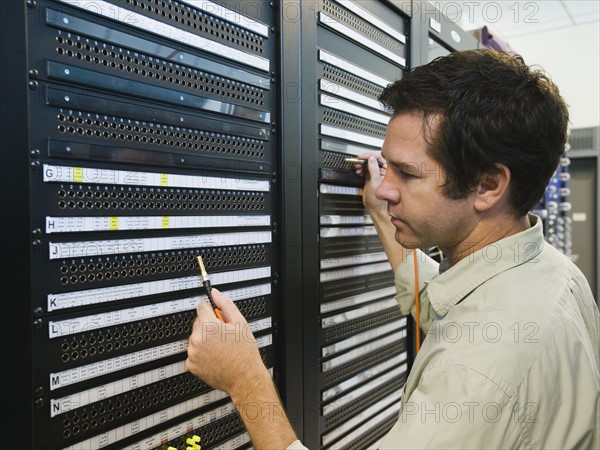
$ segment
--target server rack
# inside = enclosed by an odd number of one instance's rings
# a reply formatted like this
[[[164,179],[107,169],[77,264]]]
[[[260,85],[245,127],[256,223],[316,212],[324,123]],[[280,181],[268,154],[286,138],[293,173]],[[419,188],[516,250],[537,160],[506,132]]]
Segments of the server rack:
[[[118,0],[87,2],[76,0],[14,0],[1,3],[2,93],[0,151],[2,159],[2,238],[4,286],[19,283],[19,298],[7,303],[2,325],[6,361],[26,361],[8,375],[4,397],[3,422],[10,430],[21,430],[19,446],[38,448],[195,448],[247,448],[251,443],[227,397],[202,385],[183,370],[186,340],[195,304],[203,297],[193,257],[202,254],[215,285],[231,295],[249,319],[298,434],[309,448],[363,448],[375,445],[396,419],[402,387],[414,355],[410,319],[399,315],[393,301],[392,273],[360,200],[361,181],[343,158],[380,147],[388,117],[375,100],[383,86],[427,59],[429,14],[462,35],[464,45],[474,45],[467,35],[424,2],[333,0],[275,2]]]
[[[362,179],[353,174],[353,165],[345,162],[345,158],[380,148],[389,116],[376,99],[383,87],[401,76],[410,64],[410,3],[322,0],[296,3],[302,21],[282,23],[282,30],[303,43],[296,53],[287,48],[282,61],[299,61],[298,77],[294,82],[283,76],[283,87],[299,86],[302,93],[299,106],[288,99],[287,111],[294,113],[287,117],[285,100],[283,107],[283,136],[284,154],[292,148],[301,173],[302,186],[293,186],[293,180],[286,180],[286,185],[295,188],[296,201],[289,206],[301,210],[302,228],[297,235],[301,257],[302,343],[287,355],[302,355],[302,392],[294,394],[292,385],[287,384],[288,407],[305,445],[311,448],[364,448],[375,445],[396,420],[401,394],[411,356],[407,336],[407,318],[400,316],[394,297],[393,275],[373,226],[362,205],[361,193]],[[295,404],[302,405],[300,418],[293,414]],[[293,166],[285,166],[292,173]]]
[[[12,173],[2,184],[2,234],[6,285],[19,279],[17,298],[8,305],[4,324],[12,343],[6,356],[25,363],[14,368],[14,383],[25,387],[8,392],[4,415],[19,433],[19,447],[42,449],[75,448],[248,448],[250,440],[230,399],[192,376],[185,368],[186,346],[197,303],[205,298],[194,257],[201,253],[214,285],[230,295],[248,319],[266,364],[277,377],[276,323],[278,298],[279,245],[277,227],[280,202],[278,184],[279,146],[272,129],[279,102],[273,76],[277,66],[276,8],[268,3],[131,0],[120,1],[36,0],[2,2],[2,165]]]

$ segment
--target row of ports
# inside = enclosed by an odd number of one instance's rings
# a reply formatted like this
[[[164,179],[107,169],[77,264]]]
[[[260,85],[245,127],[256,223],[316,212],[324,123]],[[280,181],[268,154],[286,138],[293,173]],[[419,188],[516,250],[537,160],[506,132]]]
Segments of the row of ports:
[[[191,324],[192,318],[190,313],[190,317],[179,315],[171,317],[165,317],[146,323],[131,324],[120,329],[115,329],[104,332],[97,332],[88,337],[82,337],[78,339],[74,339],[69,342],[65,341],[61,346],[63,351],[67,351],[70,349],[76,349],[80,347],[92,346],[124,338],[140,335],[144,335],[148,333],[166,329],[170,329],[184,325]]]
[[[141,405],[148,407],[154,404],[158,404],[168,400],[175,394],[184,395],[192,391],[192,385],[176,388],[165,392],[164,388],[160,390],[156,388],[152,389],[147,389],[139,395],[135,395],[123,396],[121,399],[114,402],[107,402],[107,406],[102,406],[85,411],[80,414],[74,414],[72,417],[63,419],[63,427],[66,428],[83,423],[92,419],[98,418],[99,419],[113,412],[121,411],[127,413],[136,411],[138,406]],[[167,399],[167,393],[169,396]]]
[[[133,4],[134,7],[142,9],[175,23],[179,23],[193,29],[192,34],[199,34],[210,35],[211,40],[218,39],[226,41],[236,45],[245,47],[249,50],[261,53],[263,52],[262,47],[263,39],[260,35],[248,32],[239,27],[230,25],[225,21],[217,19],[213,19],[208,15],[203,14],[197,10],[175,6],[172,8],[170,2],[165,5],[165,1],[161,2],[162,7],[152,6],[152,1],[146,2],[139,0],[126,0],[127,3]],[[155,5],[159,5],[158,1],[154,0]]]
[[[325,63],[323,69],[324,78],[333,83],[352,88],[356,91],[362,92],[368,96],[378,98],[382,91],[382,87],[370,81],[364,79],[346,71]]]
[[[187,148],[205,152],[215,152],[232,155],[242,156],[255,159],[260,159],[264,158],[264,153],[256,151],[247,151],[243,149],[239,149],[226,146],[209,146],[201,144],[188,142],[180,140],[164,139],[129,134],[119,133],[102,132],[98,130],[86,129],[78,127],[59,125],[57,128],[60,133],[65,133],[83,135],[94,137],[118,140],[148,144],[163,145],[173,147]]]
[[[173,330],[168,329],[146,334],[142,336],[132,337],[118,341],[108,342],[105,344],[99,344],[93,347],[63,353],[61,357],[62,362],[65,363],[99,355],[138,345],[168,338],[171,336],[179,336],[189,332],[190,328],[188,327],[179,327]]]
[[[266,312],[266,308],[264,303],[261,305],[256,303],[246,308],[239,307],[242,314],[246,319],[251,320],[256,317],[264,316]]]
[[[77,435],[81,432],[84,432],[97,427],[128,416],[137,412],[138,410],[148,408],[151,406],[160,404],[170,400],[173,395],[169,392],[168,394],[164,394],[145,401],[143,404],[132,404],[108,413],[95,419],[91,419],[88,421],[80,423],[82,424],[73,425],[63,430],[63,438],[69,438]],[[181,389],[189,392],[189,388],[185,389]]]
[[[253,203],[263,202],[265,197],[259,194],[249,195],[231,195],[209,194],[197,194],[149,192],[141,191],[132,192],[116,191],[67,190],[61,189],[58,193],[59,198],[80,198],[94,199],[143,200],[170,201],[217,202],[221,202],[228,203],[232,202]]]
[[[166,274],[171,273],[179,274],[186,273],[197,270],[197,266],[192,263],[184,263],[186,264],[168,265],[160,265],[149,267],[101,272],[95,272],[84,274],[65,276],[60,277],[60,285],[91,283],[105,280],[118,279]],[[204,264],[209,268],[232,267],[256,263],[260,262],[264,262],[264,258],[254,257],[246,258],[222,260],[212,261],[210,266]]]
[[[73,200],[66,201],[62,200],[57,203],[60,209],[115,209],[130,210],[136,209],[151,210],[157,209],[166,210],[179,210],[183,209],[206,210],[226,210],[230,211],[241,210],[261,211],[265,209],[264,204],[257,204],[257,205],[233,203],[226,204],[222,203],[201,203],[147,202],[120,202],[114,201],[110,202],[106,201],[102,202],[98,201],[85,201],[81,200],[77,201]]]
[[[93,271],[113,269],[139,267],[151,265],[161,265],[165,264],[186,263],[184,262],[195,264],[196,259],[196,255],[174,255],[172,256],[162,256],[154,258],[147,258],[131,259],[111,262],[82,264],[63,265],[60,269],[61,273],[65,274],[69,272],[74,273],[78,272]],[[213,261],[225,258],[229,259],[228,263],[232,264],[239,263],[231,258],[252,258],[242,262],[253,262],[264,261],[265,251],[263,248],[254,250],[241,250],[225,251],[217,253],[202,254],[205,265],[212,264],[223,264]]]
[[[110,50],[108,48],[97,45],[94,40],[94,45],[91,45],[89,40],[66,38],[59,34],[56,38],[57,43],[61,45],[65,44],[70,47],[75,47],[78,49],[83,50],[89,53],[91,52],[105,56],[109,56],[123,61],[139,63],[143,66],[158,69],[162,67],[164,71],[168,71],[170,73],[178,73],[176,67],[180,66],[170,64],[168,65],[158,63],[159,59],[154,59],[155,62],[145,58],[139,58],[139,59],[129,52]],[[234,33],[241,37],[245,37],[254,40],[250,34],[246,33]],[[216,78],[209,75],[207,75],[212,81]],[[256,42],[261,42],[261,40],[257,38]],[[193,70],[194,72],[203,73],[198,71]],[[188,10],[188,18],[190,14]],[[197,18],[194,14],[193,18]],[[221,77],[215,77],[218,79]]]
[[[121,70],[166,81],[173,84],[191,87],[203,91],[215,92],[225,97],[231,97],[237,93],[250,97],[253,103],[257,103],[264,98],[265,91],[257,87],[219,77],[215,77],[194,69],[162,63],[151,61],[145,58],[139,57],[131,53],[125,53],[94,46],[70,39],[64,39],[59,35],[56,40],[59,45],[56,49],[58,54],[100,64]]]
[[[352,129],[353,131],[376,136],[385,136],[385,125],[373,122],[366,119],[358,118],[357,116],[329,108],[325,108],[323,115],[323,122],[349,129]],[[348,169],[348,163],[344,162],[342,166],[336,166],[340,168]]]
[[[263,143],[248,139],[237,140],[225,137],[216,137],[199,132],[195,130],[175,130],[171,127],[160,128],[160,125],[152,126],[136,125],[126,122],[114,122],[102,121],[88,117],[59,114],[57,117],[60,122],[67,122],[74,124],[102,127],[108,130],[133,132],[158,136],[154,139],[159,139],[161,136],[165,138],[175,138],[179,140],[185,139],[198,142],[203,145],[222,146],[232,148],[239,147],[246,150],[264,150]]]
[[[66,341],[61,344],[61,348],[63,352],[80,348],[85,348],[91,346],[99,345],[123,338],[133,337],[146,334],[160,330],[173,328],[191,323],[191,319],[187,319],[181,316],[169,319],[157,320],[149,323],[126,327],[120,330],[116,330],[91,336],[87,338],[83,337],[69,341],[71,342]]]

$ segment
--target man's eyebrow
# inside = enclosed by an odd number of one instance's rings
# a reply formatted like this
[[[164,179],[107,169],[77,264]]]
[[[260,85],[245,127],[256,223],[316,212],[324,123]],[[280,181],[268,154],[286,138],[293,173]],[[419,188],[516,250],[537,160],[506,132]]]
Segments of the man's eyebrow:
[[[392,162],[391,164],[399,168],[400,169],[409,173],[415,174],[419,172],[419,164],[415,162],[404,162],[400,161],[402,162]],[[390,164],[389,161],[388,164]]]

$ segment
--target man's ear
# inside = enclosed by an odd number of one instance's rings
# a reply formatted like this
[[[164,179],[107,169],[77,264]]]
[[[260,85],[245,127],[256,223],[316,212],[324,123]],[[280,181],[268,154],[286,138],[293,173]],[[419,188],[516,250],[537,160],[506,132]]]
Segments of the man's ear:
[[[496,172],[482,174],[474,192],[476,194],[474,202],[475,209],[479,211],[486,211],[498,204],[507,199],[511,177],[511,173],[509,168],[502,164],[495,164]]]

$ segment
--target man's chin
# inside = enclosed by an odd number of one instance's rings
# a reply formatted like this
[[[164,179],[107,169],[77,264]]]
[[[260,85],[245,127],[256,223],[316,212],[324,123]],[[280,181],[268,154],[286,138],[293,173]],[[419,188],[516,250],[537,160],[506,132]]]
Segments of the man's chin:
[[[420,248],[422,247],[421,243],[420,243],[414,239],[411,239],[402,233],[398,231],[396,231],[395,236],[396,241],[404,248],[408,250],[412,250],[415,249]]]

